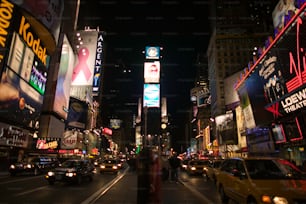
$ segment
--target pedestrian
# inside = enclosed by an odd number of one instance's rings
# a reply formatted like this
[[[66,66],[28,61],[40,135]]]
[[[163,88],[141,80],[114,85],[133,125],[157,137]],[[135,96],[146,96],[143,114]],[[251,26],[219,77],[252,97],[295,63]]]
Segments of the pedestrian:
[[[151,184],[150,177],[150,170],[151,162],[150,149],[148,148],[143,148],[140,152],[137,158],[137,184],[137,204],[146,204],[150,203],[150,187],[151,189],[150,182]]]
[[[164,155],[165,156],[161,156],[161,160],[162,176],[162,180],[165,181],[169,179],[170,163],[169,165],[168,157]]]
[[[160,158],[157,151],[151,151],[151,161],[152,159],[150,170],[150,203],[158,204],[161,203],[161,175],[162,177],[161,169],[161,165]]]
[[[171,180],[177,182],[178,182],[178,172],[180,165],[180,160],[177,156],[177,154],[175,151],[172,156],[169,159],[169,163],[171,168],[170,172]]]

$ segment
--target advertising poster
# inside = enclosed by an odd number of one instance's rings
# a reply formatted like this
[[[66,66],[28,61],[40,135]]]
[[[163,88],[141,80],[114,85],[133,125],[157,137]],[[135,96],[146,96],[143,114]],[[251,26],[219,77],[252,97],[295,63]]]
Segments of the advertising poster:
[[[3,123],[0,123],[0,145],[3,146],[12,146],[17,147],[28,148],[29,147],[30,139],[32,136],[28,131],[15,126],[8,125]]]
[[[160,85],[158,84],[144,84],[144,92],[143,97],[144,95],[144,101],[143,103],[144,107],[152,108],[153,107],[160,107]]]
[[[101,50],[96,47],[101,46],[98,42],[98,36],[99,32],[94,30],[83,30],[78,32],[78,36],[82,43],[78,46],[80,46],[77,50],[77,55],[75,58],[75,62],[72,75],[71,83],[70,96],[92,103],[93,91],[94,79],[94,74],[97,78],[100,73],[96,72],[95,67],[96,69],[96,64],[97,50]],[[97,90],[95,90],[95,94],[97,94]],[[98,84],[94,87],[97,88]],[[99,82],[99,80],[94,83]]]
[[[34,16],[37,19],[52,33],[55,43],[57,43],[59,35],[60,29],[60,25],[64,8],[64,0],[12,0],[10,1],[24,9],[30,14]]]
[[[85,130],[87,120],[88,106],[86,102],[82,101],[72,97],[70,97],[69,104],[69,108],[68,115],[66,123],[66,128],[76,128],[81,130]]]
[[[217,127],[217,131],[222,140],[222,143],[220,144],[238,144],[238,140],[236,122],[236,118],[234,112],[231,111],[223,115],[218,115],[220,116],[215,117],[216,127]]]
[[[50,56],[50,50],[54,48],[48,44],[48,33],[43,25],[38,22],[34,19],[27,19],[30,17],[24,15],[18,9],[14,10],[6,8],[2,8],[2,11],[8,9],[7,11],[13,12],[10,20],[7,20],[7,24],[13,25],[12,29],[10,33],[11,39],[7,39],[7,49],[9,52],[5,61],[5,65],[1,74],[0,87],[0,117],[4,119],[6,122],[35,129],[39,129],[39,118],[45,92]],[[8,2],[0,6],[9,6]]]
[[[159,61],[155,61],[153,62],[145,62],[144,65],[144,79],[145,83],[159,83],[160,81],[160,63]]]
[[[145,49],[145,58],[148,59],[160,59],[160,52],[161,48],[157,46],[146,46]]]
[[[70,92],[71,80],[73,69],[74,62],[75,60],[73,50],[66,36],[65,35],[63,42],[63,43],[60,62],[58,75],[56,87],[55,97],[53,109],[59,116],[66,120],[67,119],[69,103]]]
[[[257,125],[266,125],[272,121],[277,120],[296,113],[302,110],[306,107],[306,68],[305,59],[306,33],[305,10],[304,6],[296,16],[291,19],[295,22],[285,32],[282,37],[273,42],[273,46],[265,53],[261,60],[252,71],[244,83],[239,89],[240,98],[242,97],[243,89],[245,89],[251,103],[254,117]]]

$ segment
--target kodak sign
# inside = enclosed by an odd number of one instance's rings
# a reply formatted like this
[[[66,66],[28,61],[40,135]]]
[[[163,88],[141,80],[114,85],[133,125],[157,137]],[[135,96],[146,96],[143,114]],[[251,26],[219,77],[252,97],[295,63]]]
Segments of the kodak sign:
[[[47,53],[46,48],[41,45],[41,41],[40,38],[36,37],[31,31],[31,26],[29,22],[27,22],[25,17],[23,16],[22,15],[21,19],[18,33],[23,39],[26,43],[33,51],[45,66],[47,66]]]

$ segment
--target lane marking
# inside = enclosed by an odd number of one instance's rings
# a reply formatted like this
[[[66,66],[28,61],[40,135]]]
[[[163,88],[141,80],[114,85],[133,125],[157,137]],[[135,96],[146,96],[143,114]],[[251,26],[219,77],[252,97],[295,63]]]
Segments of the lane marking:
[[[33,192],[42,190],[47,188],[50,186],[43,186],[38,188],[37,188],[26,191],[16,194],[16,196],[20,196],[28,194]]]
[[[200,199],[206,202],[203,203],[215,203],[209,199],[193,187],[192,186],[187,184],[181,180],[179,178],[179,182],[189,190],[196,196]]]
[[[99,199],[109,190],[117,183],[123,178],[129,169],[129,166],[128,169],[127,167],[123,173],[119,175],[108,183],[85,200],[82,202],[80,203],[83,204],[92,204],[96,202]]]

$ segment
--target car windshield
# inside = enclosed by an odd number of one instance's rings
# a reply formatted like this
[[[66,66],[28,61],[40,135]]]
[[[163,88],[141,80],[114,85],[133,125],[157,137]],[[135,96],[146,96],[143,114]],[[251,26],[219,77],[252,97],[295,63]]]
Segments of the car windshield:
[[[115,160],[105,160],[104,163],[109,164],[116,164],[118,162]]]
[[[192,161],[191,160],[190,165],[208,165],[209,163],[209,161]]]
[[[60,165],[63,167],[68,168],[76,167],[80,165],[80,163],[76,161],[68,160],[64,162]]]
[[[300,170],[291,163],[289,161],[285,162],[282,161],[284,160],[258,160],[254,159],[256,160],[246,160],[245,164],[250,177],[250,178],[255,179],[301,179],[301,178],[305,179],[305,177]]]

